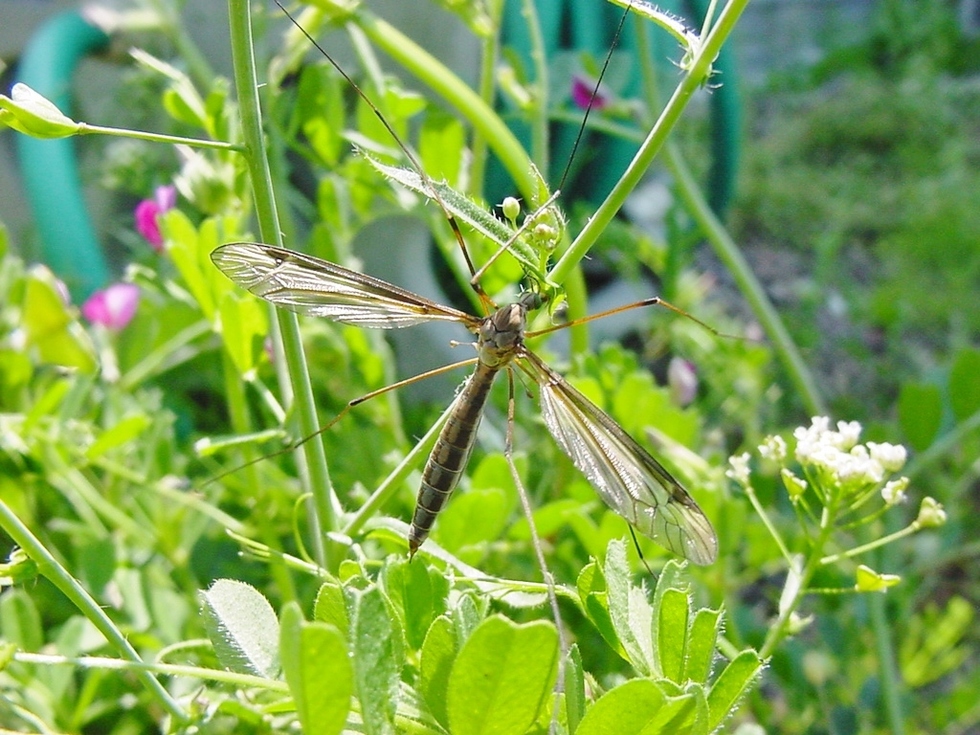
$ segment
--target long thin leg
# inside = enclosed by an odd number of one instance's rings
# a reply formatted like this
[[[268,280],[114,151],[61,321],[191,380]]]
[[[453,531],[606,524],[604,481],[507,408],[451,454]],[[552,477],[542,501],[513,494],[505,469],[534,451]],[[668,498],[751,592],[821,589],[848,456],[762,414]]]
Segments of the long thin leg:
[[[515,390],[513,368],[507,370],[509,392],[505,446],[505,457],[518,493],[523,511],[529,525],[532,546],[546,587],[549,601],[559,638],[560,652],[555,689],[556,696],[564,691],[564,664],[569,649],[565,636],[553,576],[547,566],[541,541],[534,522],[532,509],[527,493],[513,459],[513,444],[515,421]],[[556,731],[558,709],[557,705],[553,708],[552,731]]]
[[[351,400],[335,417],[315,432],[296,441],[274,452],[258,457],[212,477],[206,481],[202,487],[209,485],[228,475],[255,464],[293,451],[312,439],[319,436],[330,429],[349,413],[351,409],[364,402],[388,392],[412,383],[442,374],[449,371],[476,363],[478,358],[472,358],[433,369],[388,385]]]

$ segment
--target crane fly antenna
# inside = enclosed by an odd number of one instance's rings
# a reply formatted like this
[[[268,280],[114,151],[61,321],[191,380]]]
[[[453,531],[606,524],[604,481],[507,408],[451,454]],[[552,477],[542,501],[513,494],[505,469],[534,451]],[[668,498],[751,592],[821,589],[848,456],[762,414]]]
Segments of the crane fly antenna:
[[[632,4],[632,0],[623,11],[610,45],[610,50],[604,60],[597,79],[593,88],[569,156],[556,190],[564,189],[566,181],[574,162],[577,151],[583,139],[594,104],[598,96],[601,85],[612,58],[612,52],[618,44]]]
[[[443,200],[430,176],[424,170],[417,156],[400,137],[377,106],[344,69],[326,51],[322,46],[294,17],[285,7],[281,0],[275,0],[276,4],[291,22],[328,61],[350,86],[362,101],[366,103],[398,146],[409,160],[428,190],[430,195],[437,203],[447,218],[454,237],[459,246],[471,277],[475,275],[476,270],[455,217]],[[479,283],[472,283],[473,287],[485,309],[489,311],[495,305]]]

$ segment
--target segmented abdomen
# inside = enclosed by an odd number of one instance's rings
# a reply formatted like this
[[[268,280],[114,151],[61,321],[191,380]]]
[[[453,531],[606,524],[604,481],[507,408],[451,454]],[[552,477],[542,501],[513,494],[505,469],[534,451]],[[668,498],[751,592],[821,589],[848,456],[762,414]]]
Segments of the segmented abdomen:
[[[409,551],[412,556],[428,535],[436,517],[458,484],[473,448],[482,413],[494,379],[499,369],[478,363],[475,371],[464,385],[455,409],[446,422],[424,468],[412,522],[409,532]]]

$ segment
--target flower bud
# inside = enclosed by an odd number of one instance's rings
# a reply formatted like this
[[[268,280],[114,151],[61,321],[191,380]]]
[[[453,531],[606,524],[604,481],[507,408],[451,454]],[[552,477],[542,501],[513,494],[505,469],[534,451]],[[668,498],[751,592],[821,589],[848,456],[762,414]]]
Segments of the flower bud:
[[[872,592],[879,591],[884,592],[890,587],[897,585],[901,581],[901,577],[897,575],[879,573],[867,566],[861,564],[856,571],[856,582],[855,589],[860,592]]]
[[[946,521],[946,513],[942,505],[933,498],[927,496],[922,501],[916,522],[920,528],[937,527],[942,526]]]
[[[10,127],[32,137],[46,139],[69,137],[78,133],[82,126],[65,115],[50,101],[25,84],[17,83],[12,87],[11,98],[0,94],[0,124]]]

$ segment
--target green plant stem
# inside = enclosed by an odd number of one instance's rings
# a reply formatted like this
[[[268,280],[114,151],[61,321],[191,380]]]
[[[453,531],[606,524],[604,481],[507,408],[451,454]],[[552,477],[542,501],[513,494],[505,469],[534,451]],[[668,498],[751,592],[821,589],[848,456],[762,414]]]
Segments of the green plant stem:
[[[478,89],[479,98],[489,108],[493,107],[496,88],[495,77],[500,41],[500,24],[504,4],[503,0],[491,0],[487,4],[487,11],[494,29],[492,37],[485,39],[482,45]],[[475,199],[482,199],[488,156],[488,141],[481,131],[474,128],[471,141],[472,159],[469,181],[469,195]]]
[[[245,0],[228,0],[233,63],[245,149],[245,157],[252,185],[260,234],[264,242],[281,245],[277,210],[270,171],[265,151],[249,14],[249,3]],[[275,340],[277,361],[288,366],[288,381],[279,382],[284,395],[291,394],[298,418],[299,430],[303,436],[312,435],[319,428],[308,369],[303,351],[297,316],[293,313],[270,306],[282,340]],[[333,491],[322,441],[307,441],[303,446],[297,463],[303,488],[313,497],[309,515],[310,535],[314,557],[321,566],[331,568],[324,543],[323,528],[332,529],[335,524]]]
[[[885,609],[886,596],[881,593],[872,593],[866,597],[869,609],[871,626],[874,636],[879,676],[880,695],[884,703],[884,715],[888,725],[888,732],[892,735],[901,735],[905,732],[902,705],[903,692],[896,674],[895,655],[892,627],[889,623]]]
[[[765,659],[770,657],[778,644],[786,637],[788,628],[793,614],[796,610],[807,590],[810,580],[821,565],[820,554],[833,532],[834,525],[832,520],[835,514],[831,508],[826,507],[821,519],[820,532],[812,544],[810,553],[800,574],[800,581],[796,593],[791,601],[784,607],[775,623],[771,626],[762,647],[759,652],[760,658]]]
[[[549,85],[548,62],[539,19],[534,0],[523,0],[522,11],[527,28],[531,47],[530,56],[534,66],[535,82],[534,81],[535,93],[532,97],[534,102],[531,129],[531,159],[537,163],[539,170],[547,181],[548,177],[550,156],[549,131]]]
[[[821,564],[832,564],[843,559],[852,558],[868,552],[874,549],[882,547],[906,536],[911,535],[920,530],[916,521],[900,530],[877,539],[873,541],[837,554],[825,557],[820,560]]]
[[[487,141],[510,175],[522,196],[535,207],[549,197],[542,183],[533,173],[535,169],[526,151],[496,112],[479,95],[443,64],[413,41],[391,25],[361,9],[352,19],[378,47],[440,95],[464,117]]]
[[[744,487],[747,497],[768,531],[777,544],[783,558],[790,562],[792,557],[785,543],[774,524],[772,522],[758,498],[754,488],[751,484],[746,484]]]
[[[103,670],[120,670],[189,677],[201,680],[229,684],[239,690],[249,688],[259,688],[284,694],[289,692],[288,685],[283,681],[227,671],[196,666],[123,660],[106,657],[87,656],[75,657],[24,652],[17,652],[14,659],[26,663],[45,665],[68,665],[79,668],[89,668]]]
[[[145,665],[139,655],[122,632],[105,613],[102,608],[57,560],[37,537],[30,531],[4,502],[0,499],[0,525],[10,537],[35,563],[40,574],[52,582],[105,637],[123,659],[136,665]],[[150,671],[140,670],[135,673],[142,684],[174,718],[182,722],[189,717]]]
[[[221,141],[215,141],[197,138],[192,138],[105,126],[93,125],[80,121],[77,135],[99,134],[117,137],[131,138],[153,142],[181,145],[197,148],[206,148],[226,151],[243,152],[244,148],[240,145]]]
[[[636,187],[654,159],[663,147],[669,135],[690,99],[708,77],[712,62],[720,50],[723,43],[731,33],[740,14],[749,0],[733,0],[725,8],[716,25],[692,60],[689,69],[619,181],[586,225],[549,273],[549,280],[560,285],[585,256],[622,206],[628,196]]]
[[[416,444],[363,504],[343,529],[343,533],[352,536],[358,533],[366,523],[402,485],[409,475],[433,447],[441,429],[456,405],[455,399],[445,410],[424,436]]]

